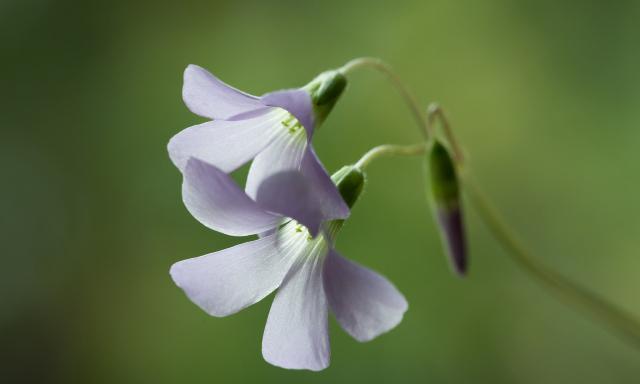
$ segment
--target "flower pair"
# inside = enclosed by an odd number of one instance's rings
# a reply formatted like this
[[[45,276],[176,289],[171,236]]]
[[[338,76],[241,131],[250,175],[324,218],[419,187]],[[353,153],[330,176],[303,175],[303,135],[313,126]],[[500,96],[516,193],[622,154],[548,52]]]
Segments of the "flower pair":
[[[364,181],[362,173],[352,167],[342,170],[333,181],[318,159],[310,143],[314,130],[326,117],[347,84],[338,72],[323,73],[303,88],[273,92],[260,97],[248,95],[227,85],[202,68],[191,65],[185,71],[183,99],[192,112],[214,120],[184,130],[172,138],[168,146],[171,159],[183,174],[183,200],[190,213],[205,226],[228,235],[243,236],[256,234],[260,238],[227,249],[176,263],[171,268],[171,277],[194,303],[213,316],[227,316],[257,302],[278,289],[269,314],[262,342],[263,356],[269,363],[286,368],[318,370],[326,368],[329,363],[328,311],[329,307],[341,326],[358,341],[367,341],[397,326],[407,308],[407,302],[400,292],[384,277],[340,256],[334,248],[335,236],[354,201],[353,188],[360,190]],[[243,191],[228,174],[253,159]]]

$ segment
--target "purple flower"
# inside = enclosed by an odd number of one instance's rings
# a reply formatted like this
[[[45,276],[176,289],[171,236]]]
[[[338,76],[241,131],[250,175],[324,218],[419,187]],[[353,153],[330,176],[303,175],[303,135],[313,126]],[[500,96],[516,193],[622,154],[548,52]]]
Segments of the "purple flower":
[[[393,328],[400,322],[408,306],[402,294],[384,277],[342,257],[333,248],[333,238],[340,221],[325,223],[325,231],[313,238],[307,228],[295,221],[268,211],[239,188],[225,172],[201,160],[191,159],[185,164],[183,190],[185,205],[195,217],[206,225],[222,232],[246,235],[268,233],[260,238],[220,251],[175,263],[170,272],[173,279],[192,301],[212,316],[228,316],[261,300],[278,288],[269,314],[262,342],[262,352],[265,360],[274,365],[292,369],[322,370],[329,365],[328,311],[330,307],[340,325],[358,341],[368,341]],[[287,172],[274,175],[264,183],[268,186],[272,181],[285,182],[291,187],[296,198],[288,200],[292,211],[322,209],[323,200],[320,195],[297,181],[301,172]]]
[[[338,89],[326,106],[314,104],[310,92],[320,88],[326,76],[320,76],[304,89],[294,89],[272,92],[259,97],[249,95],[227,85],[202,68],[194,65],[188,65],[184,74],[183,99],[190,110],[196,114],[214,120],[184,129],[171,139],[168,146],[169,154],[174,164],[183,172],[189,158],[193,157],[207,162],[227,173],[231,172],[253,159],[247,179],[245,189],[248,196],[267,210],[292,217],[306,225],[316,235],[319,225],[318,221],[347,217],[350,211],[338,194],[326,187],[331,183],[329,176],[317,158],[310,144],[316,120],[324,118],[344,87]],[[284,173],[288,171],[301,171],[305,176],[304,184],[298,179],[298,187],[315,190],[323,204],[315,208],[322,209],[317,215],[310,215],[308,211],[292,212],[282,195],[291,196],[290,192],[282,191],[292,186],[270,179],[274,175]],[[243,235],[235,231],[227,232],[219,230],[226,234]],[[267,180],[272,180],[269,186],[264,185]]]

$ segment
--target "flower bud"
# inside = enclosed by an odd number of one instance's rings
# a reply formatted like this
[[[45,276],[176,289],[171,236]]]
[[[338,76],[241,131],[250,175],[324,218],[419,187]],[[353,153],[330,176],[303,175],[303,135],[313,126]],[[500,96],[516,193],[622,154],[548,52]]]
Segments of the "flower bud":
[[[309,92],[311,96],[317,124],[321,124],[325,119],[345,89],[347,84],[347,80],[345,76],[338,71],[332,70],[320,74],[305,87]]]
[[[437,140],[427,155],[429,177],[431,190],[430,197],[433,204],[442,239],[454,270],[460,275],[465,275],[467,268],[467,253],[458,177],[454,163],[447,148]]]

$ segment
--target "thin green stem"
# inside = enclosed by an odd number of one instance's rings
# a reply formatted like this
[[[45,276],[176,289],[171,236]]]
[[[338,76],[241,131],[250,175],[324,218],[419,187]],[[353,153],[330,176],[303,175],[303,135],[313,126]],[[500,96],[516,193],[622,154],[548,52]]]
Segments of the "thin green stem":
[[[444,111],[436,104],[431,104],[425,115],[409,90],[393,71],[389,65],[376,58],[358,58],[349,62],[339,69],[340,73],[346,74],[362,67],[370,67],[384,73],[397,89],[410,109],[425,139],[425,142],[413,145],[382,145],[369,150],[355,165],[363,169],[376,159],[386,156],[413,156],[425,154],[429,140],[435,137],[434,121],[439,120],[447,140],[451,146],[456,164],[461,173],[460,177],[465,187],[464,189],[480,216],[496,239],[506,250],[506,254],[526,273],[536,281],[566,302],[584,310],[600,320],[624,339],[640,349],[640,321],[636,317],[589,290],[538,262],[521,243],[501,218],[497,211],[476,185],[470,179],[469,170],[463,167],[463,153]]]
[[[448,141],[452,148],[454,160],[455,160],[458,166],[462,166],[464,161],[463,152],[455,136],[448,119],[444,111],[440,105],[436,103],[431,103],[427,109],[427,122],[430,132],[435,132],[433,125],[436,119],[440,120],[441,126]]]
[[[604,323],[624,340],[636,347],[640,348],[640,322],[637,318],[598,295],[538,262],[534,256],[525,248],[501,217],[498,212],[468,175],[460,175],[470,201],[476,209],[480,217],[487,226],[491,233],[507,252],[506,253],[523,271],[544,287],[548,289],[560,299],[567,303],[587,312]],[[363,170],[375,160],[383,157],[404,156],[420,156],[425,154],[427,150],[427,143],[417,143],[410,145],[395,145],[389,144],[377,146],[371,149],[362,156],[355,166]]]
[[[636,316],[623,309],[592,291],[537,261],[535,257],[531,254],[501,217],[490,201],[475,183],[471,179],[469,170],[458,164],[463,171],[460,176],[470,200],[493,235],[507,252],[506,253],[522,270],[543,286],[549,289],[565,302],[574,305],[578,308],[590,314],[607,326],[624,340],[637,348],[640,348],[640,319]],[[457,149],[459,155],[458,159],[462,159],[462,153],[450,125],[441,109],[437,107],[430,110],[438,111],[444,128],[447,133],[447,137],[455,151]]]
[[[374,160],[381,157],[390,156],[416,156],[426,154],[426,143],[417,143],[419,144],[407,145],[395,145],[389,144],[377,146],[371,149],[362,156],[355,165],[357,167],[363,170]]]
[[[469,178],[465,177],[463,181],[466,187],[465,189],[472,203],[491,232],[519,267],[542,285],[549,289],[563,300],[593,315],[607,325],[626,341],[640,349],[640,322],[636,317],[593,292],[583,287],[560,274],[539,263],[525,248],[501,218],[497,211],[481,191]]]
[[[409,108],[426,142],[433,136],[425,114],[420,107],[416,99],[410,91],[404,84],[399,77],[387,63],[377,58],[364,57],[353,59],[337,70],[345,76],[358,69],[366,67],[372,68],[384,74],[391,82],[398,91]]]

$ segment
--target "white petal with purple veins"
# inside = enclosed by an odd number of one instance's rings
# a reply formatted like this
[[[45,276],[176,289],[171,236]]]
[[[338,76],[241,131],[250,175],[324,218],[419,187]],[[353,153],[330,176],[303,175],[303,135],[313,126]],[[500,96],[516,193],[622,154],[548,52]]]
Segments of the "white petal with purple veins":
[[[304,140],[304,133],[298,132],[284,134],[278,131],[277,138],[253,160],[249,173],[245,189],[250,196],[266,209],[293,218],[308,227],[312,234],[316,235],[322,222],[334,219],[346,218],[349,214],[349,209],[337,190],[326,171],[317,158],[313,150]]]
[[[283,282],[274,299],[268,318],[263,337],[262,346],[263,356],[267,362],[280,367],[291,369],[306,369],[316,371],[324,369],[329,365],[330,355],[327,319],[328,313],[326,298],[323,290],[322,269],[323,260],[327,249],[327,244],[322,238],[309,241],[305,254],[296,263]]]
[[[272,235],[206,255],[177,262],[171,268],[170,273],[175,283],[182,288],[191,301],[211,315],[220,317],[233,314],[261,300],[279,286],[290,269],[292,264],[297,258],[300,247],[294,244],[299,239],[290,239],[280,242],[276,241],[276,235]]]
[[[289,131],[289,128],[283,127],[276,131],[275,137],[267,147],[257,155],[251,165],[247,179],[245,189],[248,195],[255,199],[259,188],[264,180],[275,174],[283,172],[300,170],[302,161],[307,145],[304,131],[300,129]]]
[[[272,111],[250,119],[235,121],[216,120],[187,128],[172,137],[168,145],[169,155],[174,164],[182,171],[186,165],[187,160],[192,156],[206,161],[227,172],[231,172],[252,159],[270,143],[280,126],[280,122],[286,114],[278,109]]]
[[[320,227],[324,220],[318,201],[318,197],[316,191],[312,189],[308,182],[306,177],[299,171],[290,171],[276,174],[270,177],[262,183],[257,193],[256,200],[266,209],[271,212],[294,219],[307,228],[314,237],[318,234]]]
[[[280,216],[266,212],[241,189],[235,183],[228,175],[212,165],[195,158],[190,158],[185,169],[182,190],[183,200],[190,213],[205,226],[222,233],[235,236],[243,236],[265,232],[276,227],[283,220]]]
[[[196,65],[190,65],[185,69],[184,76],[184,80],[182,93],[184,101],[188,108],[195,114],[212,119],[228,119],[236,115],[261,109],[265,109],[265,105],[256,97],[240,91],[226,84],[204,69]]]
[[[344,219],[348,217],[350,213],[349,207],[347,206],[328,173],[323,166],[311,146],[309,146],[306,152],[300,169],[307,179],[308,184],[315,192],[317,205],[322,214],[323,220],[327,221],[335,219]]]
[[[331,309],[341,326],[352,336],[357,340],[362,342],[371,340],[381,334],[390,330],[400,323],[408,306],[407,302],[403,296],[392,283],[377,273],[342,257],[336,251],[332,250],[327,257],[324,267],[324,287]]]
[[[314,114],[312,100],[308,92],[302,89],[291,89],[289,90],[285,90],[277,91],[266,94],[261,97],[261,101],[266,105],[283,108],[285,110],[295,117],[305,129],[307,136],[307,140],[310,141],[314,130]]]

